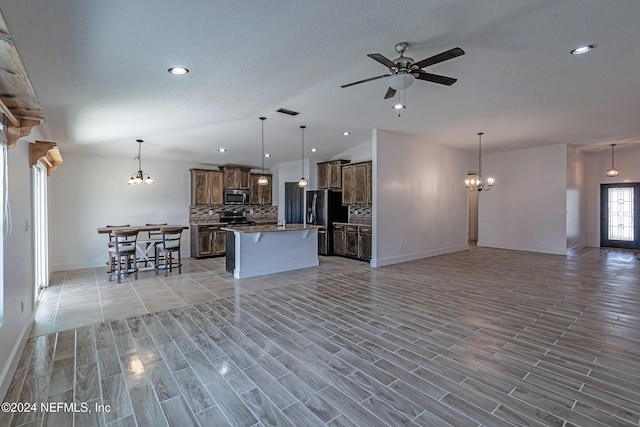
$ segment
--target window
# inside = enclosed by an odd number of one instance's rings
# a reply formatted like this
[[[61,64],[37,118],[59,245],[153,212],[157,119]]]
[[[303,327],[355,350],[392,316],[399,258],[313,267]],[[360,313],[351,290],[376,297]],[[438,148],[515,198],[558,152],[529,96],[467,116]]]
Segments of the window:
[[[609,201],[609,215],[608,240],[634,241],[634,187],[624,187],[622,188],[609,188],[608,203]]]

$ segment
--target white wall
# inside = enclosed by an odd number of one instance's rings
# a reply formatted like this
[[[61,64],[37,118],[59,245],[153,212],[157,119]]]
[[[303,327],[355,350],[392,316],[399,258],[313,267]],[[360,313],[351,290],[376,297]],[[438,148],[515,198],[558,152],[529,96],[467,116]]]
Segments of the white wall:
[[[13,227],[12,232],[4,242],[3,266],[4,272],[4,321],[0,329],[0,396],[4,396],[8,386],[19,355],[23,338],[27,336],[33,322],[35,293],[34,272],[31,183],[31,170],[29,166],[28,143],[19,141],[16,146],[8,151],[9,193],[10,208],[13,221]]]
[[[572,146],[567,146],[567,195],[566,199],[567,221],[566,227],[567,237],[567,249],[575,249],[587,246],[586,200],[585,169],[585,163],[584,154]]]
[[[334,160],[341,159],[350,160],[351,163],[361,162],[364,161],[368,161],[372,159],[372,141],[368,140],[350,149],[343,152],[329,160]]]
[[[557,254],[566,254],[567,246],[566,218],[567,176],[567,144],[549,146],[503,152],[483,153],[483,178],[494,177],[495,185],[491,191],[479,193],[479,235],[478,246],[483,246],[508,249]]]
[[[463,183],[473,163],[473,154],[431,143],[421,138],[410,137],[393,132],[378,129],[373,131],[373,221],[374,239],[371,266],[381,266],[460,250],[467,249],[468,224],[467,191]]]
[[[610,149],[594,153],[589,152],[585,153],[586,175],[587,207],[587,245],[591,247],[600,247],[600,184],[640,182],[640,147],[627,148],[623,145],[617,145],[615,148],[615,166],[620,172],[618,176],[614,178],[608,178],[605,173],[611,166],[611,153]]]
[[[65,153],[61,148],[64,164],[49,178],[49,217],[50,265],[52,271],[104,266],[107,260],[106,235],[98,235],[96,229],[108,225],[162,223],[188,225],[188,207],[190,203],[190,168],[198,165],[169,161],[156,161],[143,158],[142,167],[156,182],[152,185],[127,185],[128,178],[137,170],[137,161],[130,159],[77,155]],[[189,249],[189,234],[186,230],[183,235],[182,246],[186,254]]]

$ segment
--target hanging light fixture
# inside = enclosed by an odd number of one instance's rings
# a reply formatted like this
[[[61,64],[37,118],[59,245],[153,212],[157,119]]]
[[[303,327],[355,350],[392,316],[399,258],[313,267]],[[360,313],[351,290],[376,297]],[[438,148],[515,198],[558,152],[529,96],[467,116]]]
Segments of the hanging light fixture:
[[[612,161],[611,169],[607,170],[606,175],[611,178],[619,175],[619,171],[614,167],[614,148],[616,144],[610,144],[611,148],[611,163]]]
[[[494,178],[487,178],[487,184],[482,184],[481,165],[481,140],[483,133],[479,132],[478,134],[479,138],[479,159],[478,180],[470,179],[465,180],[465,184],[469,191],[489,191],[493,187],[494,183]]]
[[[262,128],[262,135],[261,139],[262,143],[262,175],[259,177],[258,182],[259,185],[263,186],[268,184],[268,180],[266,176],[264,174],[264,160],[265,156],[264,149],[264,120],[266,120],[266,117],[260,117]]]
[[[301,130],[302,137],[301,152],[301,162],[302,176],[298,183],[298,186],[303,188],[307,187],[308,183],[306,179],[304,177],[304,129],[307,127],[303,125],[300,126]]]
[[[142,172],[141,163],[141,144],[145,141],[139,139],[135,141],[139,143],[138,155],[134,158],[138,160],[139,167],[138,168],[138,172],[133,174],[132,175],[128,182],[128,185],[147,184],[153,184],[154,182],[152,178],[147,174]]]

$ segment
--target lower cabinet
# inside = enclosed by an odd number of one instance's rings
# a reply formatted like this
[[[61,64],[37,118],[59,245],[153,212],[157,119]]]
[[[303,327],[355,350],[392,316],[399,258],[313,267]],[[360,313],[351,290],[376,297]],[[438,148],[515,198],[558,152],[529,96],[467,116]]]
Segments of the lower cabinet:
[[[369,261],[371,259],[372,237],[372,230],[370,225],[334,224],[333,233],[333,254],[345,256]]]
[[[345,251],[347,256],[354,257],[358,257],[358,227],[356,226],[347,225],[345,228],[346,241],[345,246],[346,246]]]
[[[359,226],[358,239],[359,237],[358,248],[358,258],[366,260],[371,260],[372,244],[372,230],[370,226]]]
[[[333,254],[340,255],[346,255],[345,240],[345,226],[341,224],[334,224],[333,235]]]
[[[190,225],[191,257],[200,258],[225,255],[226,245],[226,236],[225,232],[221,230],[221,226],[209,225]]]

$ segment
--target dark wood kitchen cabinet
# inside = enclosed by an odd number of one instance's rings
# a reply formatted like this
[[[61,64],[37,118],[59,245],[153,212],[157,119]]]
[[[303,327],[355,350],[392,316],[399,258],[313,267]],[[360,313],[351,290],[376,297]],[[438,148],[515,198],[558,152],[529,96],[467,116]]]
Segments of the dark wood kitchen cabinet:
[[[340,190],[342,187],[342,165],[349,162],[349,160],[338,159],[330,161],[317,163],[317,181],[318,189],[325,189]]]
[[[262,174],[251,174],[251,187],[250,200],[252,205],[272,205],[272,174],[267,174],[263,175],[268,179],[268,184],[262,186],[258,184],[258,181],[261,175]]]
[[[372,230],[370,226],[358,226],[358,258],[365,260],[370,260],[372,251]]]
[[[231,166],[223,166],[224,178],[224,185],[225,189],[237,189],[250,190],[250,169],[245,167]]]
[[[333,231],[333,254],[369,261],[371,259],[372,247],[372,227],[369,225],[359,225],[342,223],[334,224]]]
[[[342,205],[370,205],[372,201],[372,161],[357,163],[342,166]]]
[[[340,255],[346,255],[345,236],[345,226],[341,224],[334,224],[333,235],[333,254]]]
[[[206,205],[223,205],[223,172],[218,170],[190,169],[191,173],[191,206]]]
[[[347,256],[356,257],[358,256],[358,227],[356,226],[347,225],[345,228],[345,253]]]
[[[210,257],[224,255],[226,248],[226,237],[225,232],[220,229],[221,225],[193,225],[190,227],[191,239],[191,256],[197,258]]]

